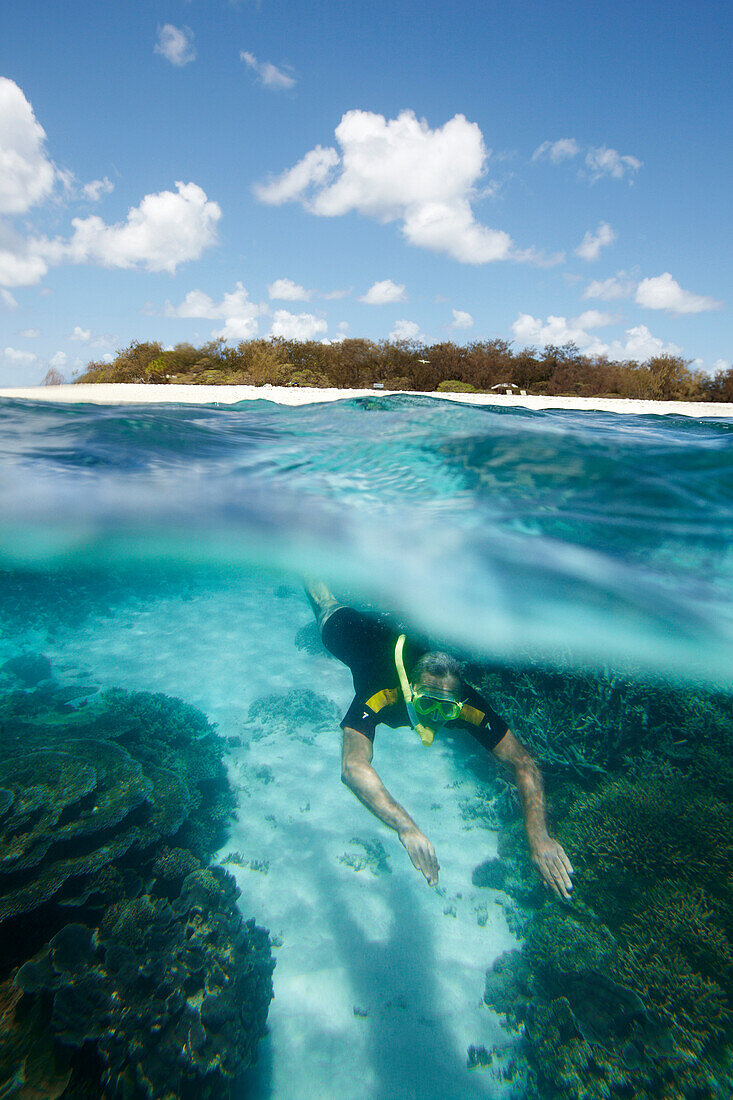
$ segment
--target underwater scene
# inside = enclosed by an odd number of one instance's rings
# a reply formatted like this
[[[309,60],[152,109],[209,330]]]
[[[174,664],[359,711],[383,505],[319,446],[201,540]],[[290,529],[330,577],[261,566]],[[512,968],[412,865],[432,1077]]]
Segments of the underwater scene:
[[[615,1097],[681,1099],[733,1096],[733,421],[470,405],[399,394],[291,407],[274,404],[93,406],[0,401],[0,1097],[34,1100],[109,1098],[260,1100],[590,1100]],[[386,639],[377,694],[361,691],[374,639]],[[351,649],[333,640],[347,616],[360,624]],[[445,665],[412,663],[417,653],[449,656]]]

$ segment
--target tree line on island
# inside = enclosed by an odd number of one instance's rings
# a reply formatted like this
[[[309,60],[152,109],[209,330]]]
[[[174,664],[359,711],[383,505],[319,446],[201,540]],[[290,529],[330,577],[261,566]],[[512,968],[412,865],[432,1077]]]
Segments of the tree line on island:
[[[515,388],[531,395],[569,396],[698,401],[733,401],[733,366],[709,376],[678,355],[659,354],[642,363],[631,360],[617,361],[599,355],[585,355],[573,344],[513,350],[509,342],[499,338],[460,345],[449,342],[426,345],[413,341],[378,341],[356,338],[330,343],[275,338],[246,340],[230,347],[222,340],[210,341],[198,347],[183,342],[168,350],[159,342],[134,342],[118,351],[111,361],[92,361],[74,381],[79,383],[222,384],[352,388],[382,387],[388,390],[483,392]],[[64,379],[53,369],[45,377],[44,384],[58,384]]]

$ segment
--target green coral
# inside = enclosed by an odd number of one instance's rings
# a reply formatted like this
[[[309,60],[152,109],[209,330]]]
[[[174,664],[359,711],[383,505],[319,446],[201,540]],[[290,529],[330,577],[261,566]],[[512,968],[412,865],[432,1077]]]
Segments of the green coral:
[[[730,805],[690,775],[664,771],[645,777],[608,779],[592,791],[560,792],[556,832],[578,871],[574,903],[547,902],[526,912],[525,941],[521,952],[487,978],[486,1000],[514,1026],[523,1026],[526,1052],[543,1096],[575,1100],[621,1095],[674,1098],[718,1096],[733,1086],[729,1052],[733,1033],[733,954],[730,943],[733,907],[733,816]],[[506,889],[526,904],[527,894],[522,892],[531,872],[514,827],[501,840],[511,864]]]

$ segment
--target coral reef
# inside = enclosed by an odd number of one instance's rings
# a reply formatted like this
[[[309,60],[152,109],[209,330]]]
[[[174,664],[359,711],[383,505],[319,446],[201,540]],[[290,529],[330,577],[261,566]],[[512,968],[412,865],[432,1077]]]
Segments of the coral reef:
[[[720,791],[727,780],[729,791],[733,780],[731,753],[733,749],[733,696],[721,692],[703,691],[630,679],[608,672],[594,674],[575,670],[509,667],[488,669],[468,663],[468,679],[486,693],[549,775],[586,780],[596,779],[614,770],[637,772],[645,769],[647,755],[671,762],[677,768],[695,770],[701,752],[715,752],[726,764],[716,783]]]
[[[304,731],[322,731],[337,726],[340,716],[338,709],[331,700],[309,689],[294,689],[284,693],[271,693],[260,697],[252,702],[248,711],[248,722],[259,726],[265,734],[274,732],[297,738],[307,743],[313,743],[313,737]]]
[[[205,866],[231,816],[233,801],[222,763],[222,744],[201,712],[162,695],[110,691],[77,708],[69,706],[69,692],[46,674],[51,670],[34,655],[24,655],[1,670],[7,690],[0,699],[0,1093],[26,1100],[99,1096],[163,1100],[228,1096],[235,1075],[254,1060],[272,995],[272,962],[268,933],[239,916],[236,883],[223,868]]]
[[[515,825],[503,833],[499,850],[510,862],[504,887],[522,905],[523,948],[500,959],[487,977],[485,1001],[523,1030],[525,1053],[540,1096],[571,1100],[620,1095],[679,1099],[728,1095],[733,1089],[733,1066],[730,1055],[733,1032],[733,819],[730,802],[711,792],[712,782],[703,777],[704,761],[697,760],[698,776],[661,767],[642,778],[607,778],[590,791],[572,787],[557,790],[553,800],[557,834],[578,871],[575,900],[570,904],[545,899],[530,889],[532,874],[521,832]]]
[[[376,876],[382,873],[391,874],[392,870],[389,861],[389,857],[380,841],[376,839],[353,837],[349,843],[362,850],[357,852],[345,853],[338,857],[339,861],[358,872],[366,869]]]

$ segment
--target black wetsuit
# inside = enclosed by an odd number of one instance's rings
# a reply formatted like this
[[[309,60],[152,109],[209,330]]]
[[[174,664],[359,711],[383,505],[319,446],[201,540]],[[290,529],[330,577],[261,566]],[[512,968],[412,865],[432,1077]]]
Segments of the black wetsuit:
[[[395,648],[399,635],[394,629],[349,607],[341,607],[334,611],[326,621],[322,631],[323,644],[333,655],[349,667],[353,677],[355,696],[341,724],[362,733],[373,742],[377,723],[384,723],[393,728],[411,725],[401,689],[395,661]],[[462,694],[463,706],[459,717],[446,723],[446,728],[466,728],[487,750],[493,749],[509,730],[506,723],[474,688],[464,683]],[[409,670],[425,651],[406,639],[403,655],[405,667]]]

